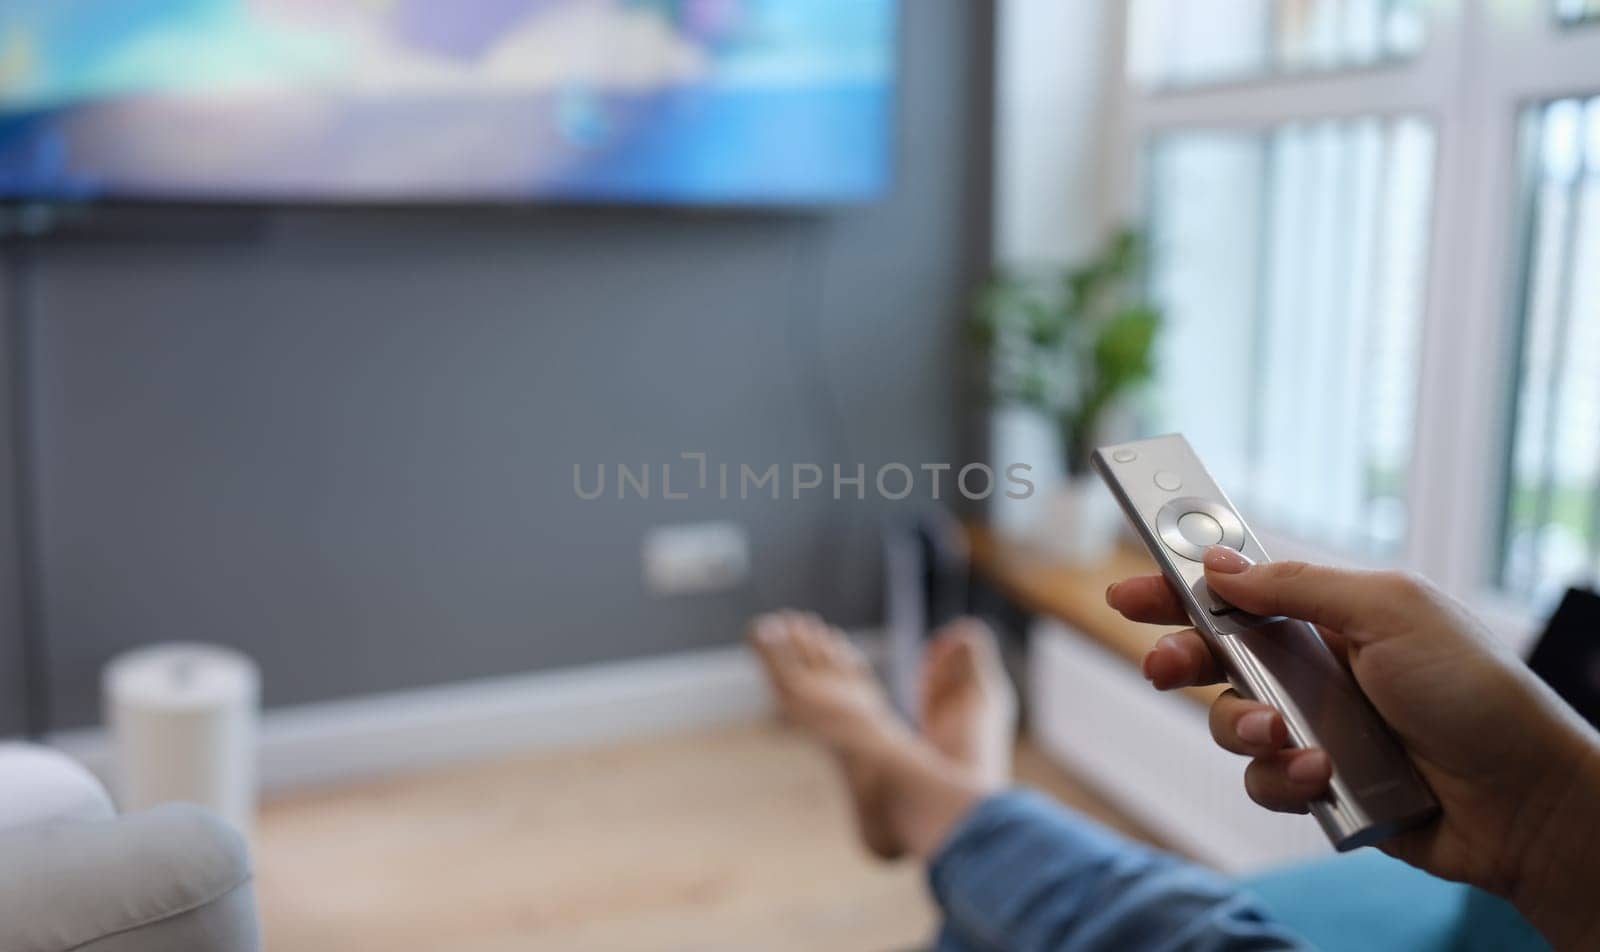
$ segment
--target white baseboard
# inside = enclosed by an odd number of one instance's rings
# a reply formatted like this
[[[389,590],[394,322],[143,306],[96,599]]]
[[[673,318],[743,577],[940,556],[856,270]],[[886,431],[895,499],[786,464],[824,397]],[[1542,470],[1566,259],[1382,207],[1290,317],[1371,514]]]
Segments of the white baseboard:
[[[519,753],[600,744],[754,720],[771,711],[770,698],[755,659],[743,647],[720,649],[482,680],[341,701],[270,710],[261,719],[259,777],[263,790],[276,791],[416,770],[445,764]],[[50,742],[104,778],[112,771],[112,745],[105,729],[83,729],[51,735]]]

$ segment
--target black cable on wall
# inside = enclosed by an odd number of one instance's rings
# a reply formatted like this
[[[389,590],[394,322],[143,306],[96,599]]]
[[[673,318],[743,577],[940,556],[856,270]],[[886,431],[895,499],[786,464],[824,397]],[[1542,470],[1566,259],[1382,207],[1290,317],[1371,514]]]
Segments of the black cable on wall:
[[[26,735],[36,739],[46,735],[51,721],[48,643],[45,638],[42,591],[43,580],[39,554],[34,351],[37,301],[34,252],[28,237],[11,237],[6,244],[7,294],[5,308],[6,380],[11,436],[11,507],[14,530],[16,612],[23,679],[23,727]]]

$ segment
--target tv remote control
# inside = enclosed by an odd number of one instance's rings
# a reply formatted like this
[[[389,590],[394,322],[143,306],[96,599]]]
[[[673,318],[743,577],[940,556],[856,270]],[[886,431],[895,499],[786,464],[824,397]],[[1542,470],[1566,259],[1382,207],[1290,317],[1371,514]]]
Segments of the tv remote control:
[[[1324,749],[1334,769],[1327,797],[1311,803],[1311,811],[1336,849],[1343,851],[1377,843],[1400,831],[1427,822],[1437,814],[1439,805],[1398,741],[1313,625],[1297,619],[1255,616],[1236,609],[1207,591],[1201,559],[1210,545],[1228,545],[1258,563],[1269,561],[1264,549],[1182,436],[1175,434],[1099,448],[1091,463],[1108,485],[1238,693],[1279,710],[1295,747]]]

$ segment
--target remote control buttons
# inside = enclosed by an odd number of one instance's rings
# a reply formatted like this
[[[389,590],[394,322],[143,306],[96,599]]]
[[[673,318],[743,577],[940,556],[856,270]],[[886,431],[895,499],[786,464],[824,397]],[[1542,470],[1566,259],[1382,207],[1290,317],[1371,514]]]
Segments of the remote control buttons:
[[[1242,548],[1245,536],[1243,526],[1231,509],[1217,502],[1197,497],[1180,497],[1169,502],[1158,511],[1156,519],[1157,533],[1166,546],[1180,556],[1193,561],[1202,561],[1206,548],[1212,545],[1221,544],[1236,549]]]
[[[1201,577],[1194,582],[1191,589],[1199,603],[1207,609],[1209,616],[1209,627],[1216,633],[1226,635],[1241,635],[1258,626],[1282,620],[1282,616],[1260,616],[1239,609],[1214,594],[1206,584],[1205,578]]]
[[[1128,449],[1118,449],[1111,454],[1114,461],[1122,463],[1134,462],[1138,457],[1135,451]]]
[[[1158,488],[1170,492],[1180,490],[1183,484],[1182,478],[1176,473],[1168,471],[1160,471],[1155,474],[1153,481]]]
[[[1219,544],[1223,537],[1222,526],[1212,517],[1204,513],[1192,512],[1180,517],[1178,521],[1178,532],[1186,541],[1203,547]]]
[[[1237,608],[1213,593],[1207,585],[1205,579],[1202,577],[1195,582],[1192,590],[1201,604],[1205,606],[1212,616],[1220,616],[1240,611]]]

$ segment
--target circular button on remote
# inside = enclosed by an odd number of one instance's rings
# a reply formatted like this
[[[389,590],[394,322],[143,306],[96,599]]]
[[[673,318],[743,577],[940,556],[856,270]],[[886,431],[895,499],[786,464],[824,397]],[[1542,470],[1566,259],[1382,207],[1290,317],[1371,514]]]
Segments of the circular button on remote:
[[[1166,491],[1176,491],[1182,488],[1182,478],[1176,473],[1169,471],[1158,471],[1153,478],[1155,485],[1159,488]]]
[[[1167,547],[1180,556],[1195,561],[1201,561],[1208,546],[1219,544],[1240,550],[1243,546],[1245,535],[1243,525],[1231,509],[1221,503],[1198,497],[1180,497],[1169,502],[1158,511],[1156,519],[1157,533]]]
[[[1186,541],[1203,547],[1218,544],[1222,541],[1223,535],[1221,525],[1212,517],[1204,513],[1192,512],[1180,517],[1178,521],[1178,532]]]
[[[1127,449],[1118,449],[1111,454],[1114,461],[1124,463],[1131,462],[1137,459],[1137,452]]]

